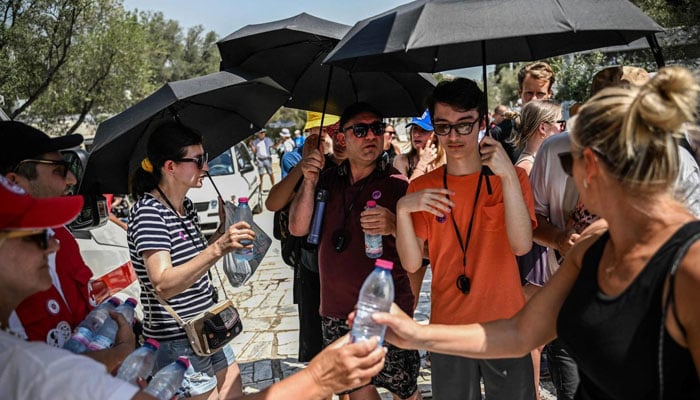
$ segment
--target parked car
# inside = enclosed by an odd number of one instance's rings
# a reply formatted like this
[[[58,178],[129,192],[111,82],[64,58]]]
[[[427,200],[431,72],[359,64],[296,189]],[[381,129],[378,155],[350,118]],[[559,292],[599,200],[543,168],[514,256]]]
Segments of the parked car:
[[[262,209],[262,198],[259,177],[255,168],[252,151],[243,143],[239,143],[208,162],[209,173],[216,187],[212,183],[208,178],[204,180],[202,188],[188,191],[188,196],[193,202],[198,214],[201,230],[207,236],[213,233],[219,224],[217,187],[224,201],[230,201],[232,196],[249,198],[249,204],[255,213],[260,213]]]

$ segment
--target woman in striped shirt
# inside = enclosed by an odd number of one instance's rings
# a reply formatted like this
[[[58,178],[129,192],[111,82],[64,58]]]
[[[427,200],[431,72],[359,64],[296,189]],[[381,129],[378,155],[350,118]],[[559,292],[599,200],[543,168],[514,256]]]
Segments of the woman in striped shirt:
[[[240,372],[230,345],[208,357],[195,356],[184,331],[160,303],[158,298],[168,303],[184,321],[213,306],[215,290],[206,272],[225,254],[242,247],[240,240],[253,240],[255,235],[246,222],[236,223],[225,232],[222,225],[208,243],[200,233],[196,211],[191,200],[185,197],[189,189],[201,187],[208,168],[201,135],[180,123],[165,122],[155,129],[148,141],[146,157],[131,179],[131,193],[138,200],[131,210],[128,226],[128,241],[131,258],[141,285],[141,299],[144,309],[144,334],[159,341],[161,345],[157,355],[156,369],[161,368],[181,356],[187,356],[196,372],[185,380],[194,384],[188,393],[198,399],[212,396],[224,399],[240,396],[242,392]]]

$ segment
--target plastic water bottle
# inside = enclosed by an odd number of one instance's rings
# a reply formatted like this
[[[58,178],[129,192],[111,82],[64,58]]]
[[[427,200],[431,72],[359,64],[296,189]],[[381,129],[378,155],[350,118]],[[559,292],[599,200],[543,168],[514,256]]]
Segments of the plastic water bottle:
[[[93,338],[88,345],[87,348],[90,351],[95,351],[105,349],[111,347],[115,340],[118,329],[118,325],[116,321],[112,318],[108,318],[96,333]]]
[[[376,335],[380,338],[379,345],[383,344],[386,326],[376,323],[372,318],[372,314],[376,312],[388,312],[394,299],[394,284],[391,272],[393,268],[393,263],[389,261],[381,259],[377,259],[375,263],[375,267],[365,280],[360,291],[357,305],[357,309],[351,333],[352,342],[367,340]]]
[[[249,206],[247,197],[240,197],[238,201],[238,207],[235,208],[233,219],[234,223],[241,221],[246,221],[252,228],[253,220],[253,216],[252,211]],[[238,260],[245,261],[253,260],[254,252],[252,248],[242,248],[234,251],[235,256]],[[241,244],[247,246],[253,243],[252,240],[240,240]]]
[[[149,384],[144,391],[146,393],[160,400],[171,400],[182,384],[185,372],[190,365],[189,360],[185,357],[179,357],[176,361],[166,366],[157,372]]]
[[[114,310],[119,306],[121,301],[117,297],[112,297],[107,301],[102,303],[90,312],[86,317],[75,329],[73,334],[69,340],[64,344],[64,348],[74,353],[81,353],[85,352],[96,333],[102,326],[106,320],[111,319],[108,312]]]
[[[135,308],[139,302],[133,298],[128,298],[123,304],[117,307],[115,311],[121,314],[132,327],[133,325],[135,313]]]
[[[117,378],[124,380],[138,386],[138,378],[145,380],[151,375],[156,359],[156,353],[159,348],[159,343],[154,339],[148,338],[144,344],[144,345],[132,352],[122,363],[117,373]]]
[[[367,257],[374,259],[381,257],[383,253],[382,239],[382,235],[378,234],[372,234],[364,233],[365,241],[365,249]],[[374,200],[366,201],[366,209],[371,209],[376,208],[376,203]]]

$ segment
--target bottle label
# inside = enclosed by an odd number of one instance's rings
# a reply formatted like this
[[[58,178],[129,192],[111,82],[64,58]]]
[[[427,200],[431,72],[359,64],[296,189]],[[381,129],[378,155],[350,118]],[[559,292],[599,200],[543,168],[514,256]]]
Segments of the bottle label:
[[[84,327],[78,327],[75,331],[70,340],[74,340],[86,346],[88,346],[94,336],[93,332],[88,329]]]
[[[89,343],[88,348],[89,350],[93,351],[105,349],[110,348],[113,342],[110,338],[102,335],[96,335],[94,339]]]

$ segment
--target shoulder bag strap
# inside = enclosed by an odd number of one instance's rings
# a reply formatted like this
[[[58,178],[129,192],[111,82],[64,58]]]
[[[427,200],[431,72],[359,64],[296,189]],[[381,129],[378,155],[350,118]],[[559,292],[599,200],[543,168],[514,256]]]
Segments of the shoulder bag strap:
[[[659,399],[664,400],[664,373],[663,350],[665,327],[665,321],[668,314],[668,310],[673,302],[674,294],[674,287],[675,275],[680,265],[683,258],[689,249],[700,237],[700,233],[695,233],[682,244],[676,252],[672,261],[671,268],[669,274],[669,284],[665,300],[662,305],[662,312],[659,330],[658,359],[659,385]],[[677,322],[680,327],[680,321]]]

